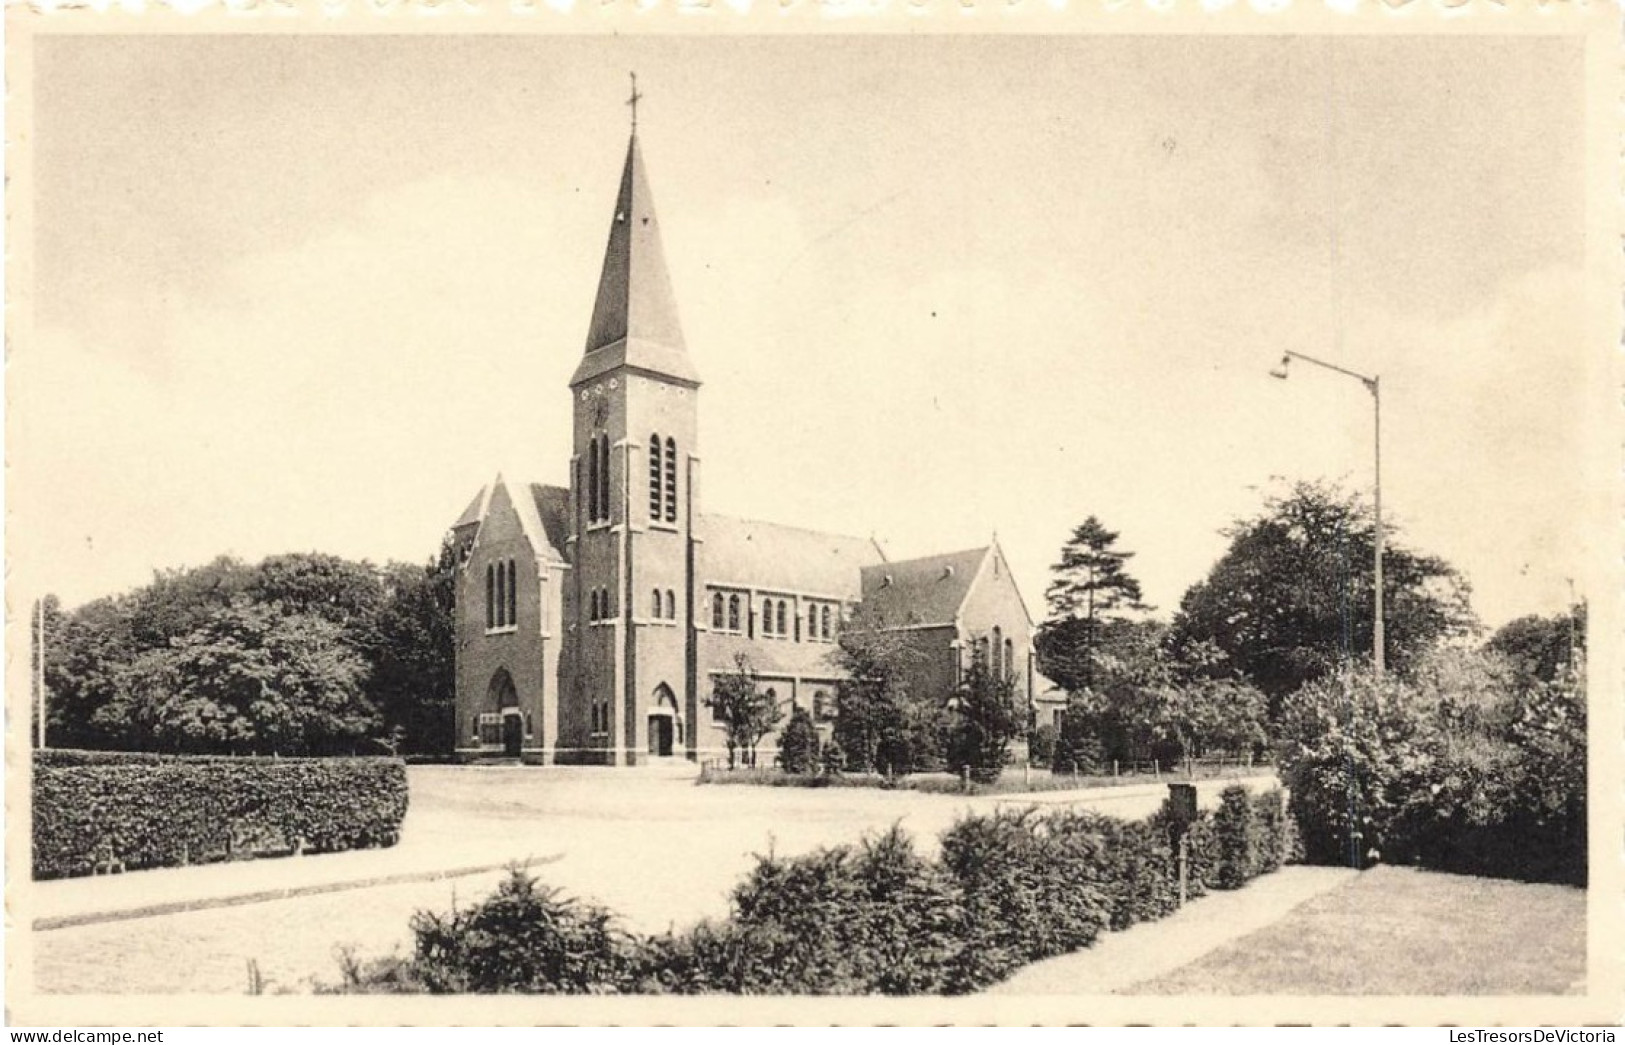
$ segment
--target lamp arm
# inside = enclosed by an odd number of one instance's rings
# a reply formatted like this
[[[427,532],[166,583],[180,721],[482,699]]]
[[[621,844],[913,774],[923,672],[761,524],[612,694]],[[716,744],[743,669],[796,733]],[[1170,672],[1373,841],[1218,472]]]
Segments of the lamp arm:
[[[1284,353],[1287,358],[1296,359],[1355,378],[1363,383],[1373,395],[1377,395],[1377,379],[1299,352],[1288,350]]]

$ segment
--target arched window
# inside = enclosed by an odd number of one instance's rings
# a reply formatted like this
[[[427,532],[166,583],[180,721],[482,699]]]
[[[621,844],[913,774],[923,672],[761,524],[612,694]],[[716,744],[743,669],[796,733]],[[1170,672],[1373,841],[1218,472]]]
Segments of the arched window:
[[[664,484],[665,516],[666,522],[675,522],[677,517],[677,447],[674,439],[668,437],[665,444],[665,475]]]
[[[820,635],[821,639],[829,639],[831,636],[831,611],[829,606],[824,606],[821,610]]]
[[[595,587],[589,593],[589,621],[596,622],[599,618],[598,591]]]
[[[737,593],[728,597],[728,621],[727,626],[728,630],[736,632],[740,630],[740,601]]]
[[[513,627],[517,625],[517,586],[516,563],[510,558],[507,562],[507,605],[506,626]]]
[[[507,572],[505,563],[498,562],[496,566],[496,615],[495,626],[499,628],[506,626],[506,617],[507,599],[506,594]]]
[[[495,590],[494,565],[488,564],[486,574],[486,626],[488,630],[495,626]]]
[[[819,609],[816,604],[809,604],[807,611],[806,634],[809,640],[818,638],[818,615]]]
[[[773,621],[771,600],[764,600],[760,601],[760,630],[762,635],[766,636],[771,634]]]
[[[663,614],[663,603],[662,594],[659,589],[652,590],[652,603],[651,616],[655,619],[660,619]]]
[[[603,591],[602,601],[603,605],[603,611],[605,619],[613,619],[617,613],[617,604],[614,590],[606,588]]]
[[[665,615],[667,619],[675,621],[677,618],[677,611],[674,591],[667,589],[665,597]]]
[[[599,457],[599,443],[595,437],[591,442],[589,449],[588,462],[588,488],[586,492],[588,507],[588,523],[594,523],[598,520],[600,511],[599,504],[599,498],[601,463]]]
[[[724,598],[722,593],[718,592],[713,594],[712,607],[712,628],[719,631],[724,628]]]
[[[990,655],[991,659],[989,667],[994,678],[1001,681],[1004,676],[1005,671],[1002,659],[1003,653],[1003,646],[1002,629],[996,625],[992,630],[992,647]]]
[[[779,600],[777,604],[776,615],[776,624],[775,629],[776,633],[782,636],[788,634],[787,615],[787,603],[783,600]]]
[[[775,687],[770,687],[765,691],[765,695],[768,707],[777,708],[778,704],[778,699]]]
[[[651,520],[659,519],[662,505],[661,464],[661,441],[659,435],[651,435],[649,446],[649,512]]]
[[[611,515],[610,488],[610,447],[607,435],[599,435],[599,454],[601,466],[599,500],[601,521],[607,521]]]
[[[815,721],[823,721],[828,717],[829,711],[827,704],[827,693],[822,690],[818,690],[813,693],[812,704],[812,716]]]
[[[1017,667],[1014,659],[1013,640],[1006,637],[1004,641],[1004,670],[1007,675],[1012,675],[1016,673]]]

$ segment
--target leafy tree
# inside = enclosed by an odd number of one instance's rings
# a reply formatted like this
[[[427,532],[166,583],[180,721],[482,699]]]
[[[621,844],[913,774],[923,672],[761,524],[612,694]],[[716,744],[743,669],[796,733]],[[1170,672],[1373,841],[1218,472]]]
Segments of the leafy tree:
[[[972,780],[990,784],[998,779],[1007,760],[1010,741],[1021,731],[1022,717],[1016,707],[1014,676],[999,677],[988,664],[987,656],[978,649],[965,673],[952,704],[954,714],[947,744],[947,763],[954,773],[968,772]]]
[[[370,623],[367,652],[373,666],[366,691],[383,717],[385,737],[402,751],[419,754],[449,755],[454,747],[455,650],[453,617],[455,553],[448,543],[437,560],[422,566],[392,563],[382,571],[382,601]]]
[[[909,774],[930,763],[939,750],[943,717],[940,707],[926,696],[910,692],[908,677],[923,655],[908,643],[904,633],[887,629],[869,615],[861,613],[841,626],[831,660],[842,677],[836,688],[837,712],[833,735],[844,756],[846,768],[860,771],[875,770],[890,774]]]
[[[819,767],[819,738],[810,714],[805,708],[798,706],[793,709],[788,723],[779,739],[779,764],[786,773],[801,774],[816,772]]]
[[[1517,673],[1519,683],[1527,687],[1539,682],[1554,682],[1561,678],[1570,665],[1578,661],[1585,651],[1587,614],[1585,603],[1573,605],[1568,613],[1546,617],[1530,615],[1513,620],[1495,632],[1486,645],[1489,650],[1505,657]]]
[[[243,592],[256,604],[277,606],[285,612],[317,617],[339,625],[352,634],[363,634],[385,601],[386,591],[378,571],[370,563],[350,561],[330,554],[311,552],[270,556],[252,569]]]
[[[1140,583],[1126,571],[1126,562],[1134,554],[1116,549],[1119,534],[1108,529],[1092,514],[1075,530],[1062,549],[1060,561],[1052,568],[1054,578],[1046,592],[1050,616],[1040,628],[1036,643],[1042,671],[1069,692],[1092,687],[1096,682],[1103,630],[1111,621],[1120,620],[1122,612],[1144,610]]]
[[[144,650],[162,647],[171,640],[192,632],[216,611],[230,606],[245,593],[253,578],[253,570],[236,557],[223,555],[200,567],[156,571],[152,583],[133,592],[129,600],[130,632],[136,648]]]
[[[1231,545],[1206,578],[1186,591],[1173,624],[1172,649],[1182,662],[1192,648],[1207,645],[1221,656],[1208,670],[1217,675],[1237,673],[1268,695],[1274,718],[1283,696],[1355,659],[1368,656],[1372,648],[1372,565],[1375,530],[1371,508],[1363,500],[1324,483],[1297,483],[1285,494],[1271,497],[1259,517],[1237,523],[1226,531]],[[1385,618],[1387,663],[1402,674],[1438,640],[1468,633],[1475,625],[1466,580],[1444,560],[1407,549],[1392,537],[1393,528],[1385,523]]]
[[[1091,774],[1099,772],[1105,759],[1104,748],[1099,735],[1098,698],[1085,691],[1071,696],[1063,713],[1052,750],[1052,768],[1054,772]]]
[[[762,737],[776,726],[782,714],[775,697],[760,691],[760,680],[746,654],[740,653],[735,656],[735,671],[717,678],[712,695],[705,701],[725,727],[730,770],[742,760],[748,766],[756,765],[756,746]]]
[[[133,747],[188,753],[330,754],[360,750],[378,726],[376,713],[362,692],[367,663],[342,643],[338,626],[324,620],[245,602],[218,611],[194,630],[166,647],[142,652],[121,676],[117,696],[94,713],[96,724]]]

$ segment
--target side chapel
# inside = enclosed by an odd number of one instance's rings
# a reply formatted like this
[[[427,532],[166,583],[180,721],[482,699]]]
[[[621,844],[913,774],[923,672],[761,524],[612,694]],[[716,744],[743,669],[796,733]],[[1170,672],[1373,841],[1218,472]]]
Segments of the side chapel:
[[[906,635],[923,654],[913,686],[948,695],[979,646],[995,671],[1015,676],[1017,704],[1030,709],[1034,694],[1033,623],[997,544],[906,561],[888,561],[875,541],[707,513],[701,508],[698,404],[701,382],[680,327],[634,118],[584,353],[569,380],[574,434],[566,487],[507,481],[500,475],[475,497],[451,528],[460,564],[456,580],[456,752],[459,759],[509,758],[536,763],[640,764],[675,757],[697,760],[722,755],[726,733],[705,704],[715,677],[736,670],[735,654],[746,653],[765,690],[785,706],[805,706],[826,735],[835,714],[836,671],[830,657],[841,622],[860,606]]]

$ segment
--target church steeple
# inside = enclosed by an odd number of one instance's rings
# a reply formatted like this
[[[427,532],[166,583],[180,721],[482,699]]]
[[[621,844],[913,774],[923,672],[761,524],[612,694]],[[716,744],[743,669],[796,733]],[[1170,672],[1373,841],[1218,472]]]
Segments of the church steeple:
[[[623,366],[697,386],[700,380],[687,355],[636,130],[636,90],[632,97],[634,122],[619,187],[584,356],[571,381],[572,386]]]

